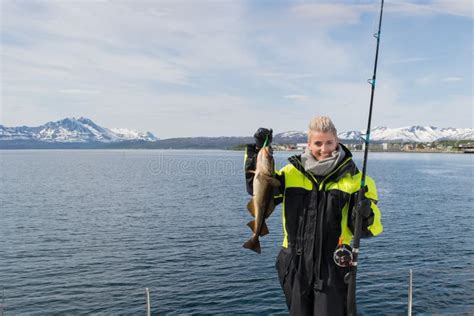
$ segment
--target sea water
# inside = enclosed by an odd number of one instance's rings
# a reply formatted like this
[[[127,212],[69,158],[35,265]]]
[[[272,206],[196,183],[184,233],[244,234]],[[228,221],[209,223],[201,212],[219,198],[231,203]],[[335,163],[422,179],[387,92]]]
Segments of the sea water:
[[[145,287],[150,289],[152,315],[286,315],[287,311],[274,266],[282,240],[281,205],[267,221],[271,233],[261,239],[262,255],[241,247],[251,234],[246,224],[251,218],[245,206],[249,198],[245,190],[242,151],[101,150],[0,151],[0,310],[4,315],[73,314],[132,315],[145,313]],[[370,153],[368,172],[377,182],[384,231],[379,237],[362,240],[357,292],[358,310],[360,315],[382,315],[407,314],[409,269],[413,270],[413,310],[415,314],[474,314],[473,155],[443,154]],[[283,167],[291,153],[280,152],[276,154],[277,165]],[[356,152],[355,159],[360,167],[362,155]]]

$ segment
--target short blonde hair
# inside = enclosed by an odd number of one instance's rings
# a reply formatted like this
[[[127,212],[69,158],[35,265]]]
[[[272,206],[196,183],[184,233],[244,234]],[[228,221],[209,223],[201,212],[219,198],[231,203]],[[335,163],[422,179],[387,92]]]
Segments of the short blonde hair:
[[[311,132],[332,133],[337,139],[337,131],[335,126],[330,118],[326,116],[317,116],[319,117],[315,117],[310,121],[308,133],[308,141],[310,141],[311,133]]]

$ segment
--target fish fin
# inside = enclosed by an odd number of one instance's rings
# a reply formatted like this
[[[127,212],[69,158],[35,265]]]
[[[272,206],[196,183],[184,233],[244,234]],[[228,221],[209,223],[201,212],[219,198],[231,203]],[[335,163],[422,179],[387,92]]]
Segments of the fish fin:
[[[264,236],[268,234],[269,232],[268,226],[267,226],[265,222],[263,222],[262,227],[260,232],[260,236]]]
[[[255,232],[255,220],[253,220],[249,222],[248,221],[247,226],[251,228],[252,232],[256,233]]]
[[[269,182],[271,186],[276,187],[280,187],[281,185],[280,180],[279,182],[276,178],[272,177],[269,177],[268,182]]]
[[[261,230],[259,236],[264,236],[268,234],[269,232],[268,226],[267,226],[265,222],[263,222],[262,225]],[[255,229],[256,222],[255,224],[255,220],[253,220],[249,222],[248,221],[247,226],[251,228],[252,232],[255,233],[256,227]]]
[[[255,199],[251,198],[248,203],[247,206],[247,208],[250,214],[254,217],[255,217],[255,213],[254,200]]]
[[[270,232],[266,223],[264,221],[262,224],[262,229],[260,231],[260,236],[264,236],[268,234]],[[250,228],[255,235],[255,221],[251,221],[247,223],[247,226],[250,227]]]
[[[265,213],[265,218],[267,218],[271,215],[275,208],[275,204],[273,199],[271,199],[267,209]]]
[[[250,238],[248,241],[243,244],[243,247],[249,249],[250,249],[260,254],[261,253],[261,249],[259,239],[257,238]]]

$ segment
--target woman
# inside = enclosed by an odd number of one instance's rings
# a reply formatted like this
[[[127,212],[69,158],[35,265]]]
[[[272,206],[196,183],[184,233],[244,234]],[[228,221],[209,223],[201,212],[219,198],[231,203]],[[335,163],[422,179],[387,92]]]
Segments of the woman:
[[[347,285],[344,281],[344,276],[350,271],[351,255],[350,243],[355,219],[353,209],[360,187],[361,173],[353,162],[351,152],[338,141],[336,128],[329,117],[316,117],[310,121],[308,133],[308,146],[303,154],[290,157],[289,163],[275,174],[281,184],[275,196],[275,204],[282,203],[282,215],[284,235],[282,248],[277,258],[276,265],[280,282],[284,292],[290,315],[346,315]],[[378,198],[375,183],[370,177],[366,177],[366,200],[362,202],[363,226],[363,237],[379,235],[383,230],[379,210],[376,204]],[[270,144],[272,140],[272,130],[259,129],[255,135],[256,144],[247,145],[245,167],[248,193],[253,194],[252,181],[256,155],[264,144]]]

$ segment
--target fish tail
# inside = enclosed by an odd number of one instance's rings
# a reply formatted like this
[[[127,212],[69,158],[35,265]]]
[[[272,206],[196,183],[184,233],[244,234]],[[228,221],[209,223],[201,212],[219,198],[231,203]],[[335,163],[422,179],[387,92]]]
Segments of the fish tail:
[[[261,249],[259,239],[257,238],[250,238],[248,241],[243,244],[243,247],[249,249],[250,249],[260,254],[261,253]]]
[[[263,222],[262,225],[259,236],[264,236],[268,234],[269,232],[268,226],[267,226],[265,222]],[[254,234],[255,232],[256,234],[256,224],[255,220],[253,220],[249,222],[248,221],[247,226],[250,227]]]

